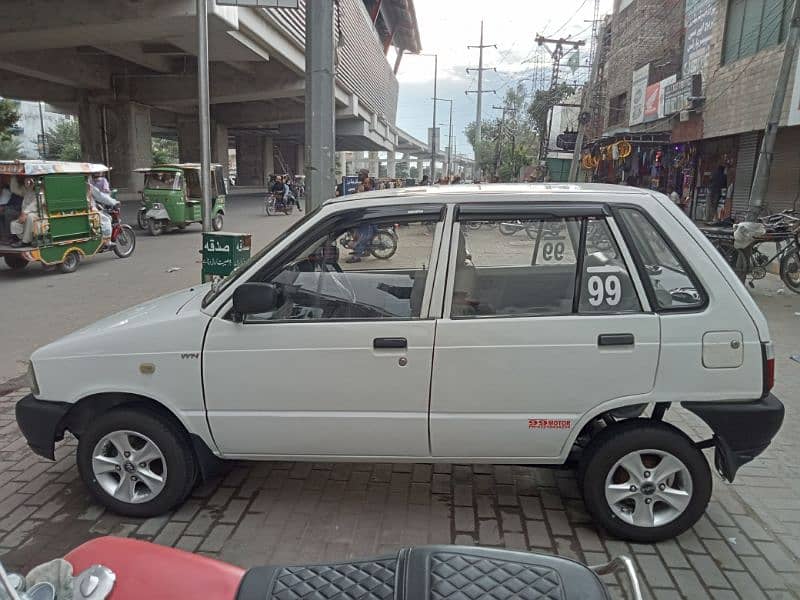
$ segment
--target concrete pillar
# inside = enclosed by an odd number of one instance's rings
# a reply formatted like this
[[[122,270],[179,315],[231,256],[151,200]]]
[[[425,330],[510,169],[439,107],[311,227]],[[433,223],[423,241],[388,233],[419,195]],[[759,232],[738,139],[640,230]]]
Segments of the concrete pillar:
[[[264,138],[263,147],[263,170],[265,177],[275,174],[274,147],[274,139],[268,136]]]
[[[108,107],[106,111],[107,135],[109,158],[109,166],[114,167],[110,174],[112,187],[119,189],[120,200],[134,199],[141,189],[143,182],[141,174],[135,173],[134,169],[152,166],[151,120],[149,107],[130,102],[122,102]]]
[[[197,163],[201,162],[201,148],[199,119],[197,115],[192,116],[179,117],[177,121],[177,131],[179,150],[179,161],[183,163]]]
[[[301,144],[298,144],[296,150],[296,170],[295,175],[305,175],[305,145]]]
[[[81,153],[82,160],[89,162],[105,163],[108,159],[104,151],[105,146],[103,138],[104,134],[104,127],[102,115],[103,107],[98,104],[91,103],[84,93],[79,102],[78,111]]]
[[[376,151],[369,151],[369,173],[370,177],[379,177],[379,153]]]
[[[237,185],[242,186],[262,186],[265,184],[264,159],[264,144],[263,137],[257,134],[241,133],[236,136]]]
[[[396,178],[396,153],[393,151],[389,151],[387,154],[387,176],[390,178]]]
[[[226,178],[229,174],[228,155],[228,130],[227,126],[212,121],[211,134],[211,158],[212,162],[221,164]]]
[[[347,176],[347,152],[339,152],[338,155],[339,164],[340,176]]]

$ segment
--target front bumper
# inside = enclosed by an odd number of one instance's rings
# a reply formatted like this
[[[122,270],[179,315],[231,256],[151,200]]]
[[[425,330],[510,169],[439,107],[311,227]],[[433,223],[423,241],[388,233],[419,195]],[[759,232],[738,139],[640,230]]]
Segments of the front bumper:
[[[63,402],[40,400],[29,394],[17,402],[15,410],[17,423],[32,450],[37,454],[51,460],[55,460],[54,451],[55,442],[63,439],[64,431],[64,417],[73,405]]]
[[[715,465],[718,471],[729,481],[733,481],[739,468],[754,459],[766,449],[782,426],[785,411],[784,406],[773,394],[769,394],[762,399],[748,402],[683,402],[682,406],[702,419],[714,431]]]

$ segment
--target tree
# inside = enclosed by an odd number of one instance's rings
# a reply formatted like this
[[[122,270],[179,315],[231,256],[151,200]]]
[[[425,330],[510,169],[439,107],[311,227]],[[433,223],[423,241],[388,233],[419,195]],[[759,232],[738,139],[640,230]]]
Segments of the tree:
[[[18,138],[10,137],[7,139],[0,139],[0,160],[13,160],[21,158],[25,158],[22,154],[21,147]]]
[[[165,138],[151,137],[152,156],[153,164],[161,164],[174,163],[178,161],[179,153],[178,141]]]
[[[81,151],[79,125],[77,119],[65,119],[60,121],[46,133],[47,145],[47,150],[45,158],[52,160],[75,161],[81,160]]]
[[[409,163],[402,161],[401,162],[397,162],[396,167],[396,177],[400,179],[405,179],[409,177]]]
[[[20,116],[17,107],[17,103],[11,100],[5,99],[0,99],[0,141],[10,141],[14,134],[14,130]]]

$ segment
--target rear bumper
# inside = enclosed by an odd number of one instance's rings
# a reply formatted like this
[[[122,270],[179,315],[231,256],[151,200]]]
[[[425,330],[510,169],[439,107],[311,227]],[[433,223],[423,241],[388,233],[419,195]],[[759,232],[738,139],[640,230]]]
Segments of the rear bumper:
[[[63,423],[64,417],[73,405],[68,403],[42,400],[38,400],[32,395],[27,395],[16,403],[15,413],[18,425],[32,450],[37,454],[54,461],[54,447],[56,441],[63,439],[64,430]]]
[[[718,471],[729,481],[733,481],[738,470],[741,466],[753,460],[767,448],[781,427],[784,419],[784,405],[773,394],[768,394],[763,399],[747,402],[683,402],[682,406],[702,419],[714,431],[715,464]]]

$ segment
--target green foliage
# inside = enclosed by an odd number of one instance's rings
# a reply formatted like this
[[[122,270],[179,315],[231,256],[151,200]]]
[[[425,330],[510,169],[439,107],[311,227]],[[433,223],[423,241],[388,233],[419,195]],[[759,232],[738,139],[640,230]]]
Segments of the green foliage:
[[[19,113],[17,109],[17,103],[14,101],[6,99],[0,99],[0,141],[6,142],[11,140],[13,136],[13,130],[19,119]]]
[[[0,139],[0,160],[12,160],[22,158],[26,157],[21,156],[22,152],[18,139],[11,137],[7,139]]]
[[[81,154],[79,125],[77,119],[66,119],[59,122],[46,133],[47,145],[47,152],[45,158],[50,160],[81,161]]]
[[[396,162],[396,177],[402,179],[409,178],[409,166],[407,162]]]
[[[152,156],[153,164],[157,164],[174,163],[178,162],[179,152],[178,141],[165,138],[151,137]]]
[[[549,113],[549,109],[556,104],[561,103],[569,97],[575,92],[575,88],[565,83],[561,83],[556,86],[554,90],[540,90],[535,93],[533,99],[528,108],[528,114],[530,121],[538,134],[540,135],[544,133],[547,127]]]
[[[481,127],[480,164],[485,180],[497,175],[499,181],[515,181],[520,168],[532,163],[538,155],[538,133],[530,116],[531,106],[527,103],[525,86],[519,85],[517,87],[507,90],[504,105],[507,109],[504,120],[500,117],[483,120]],[[474,151],[476,139],[476,123],[472,122],[464,131]]]

